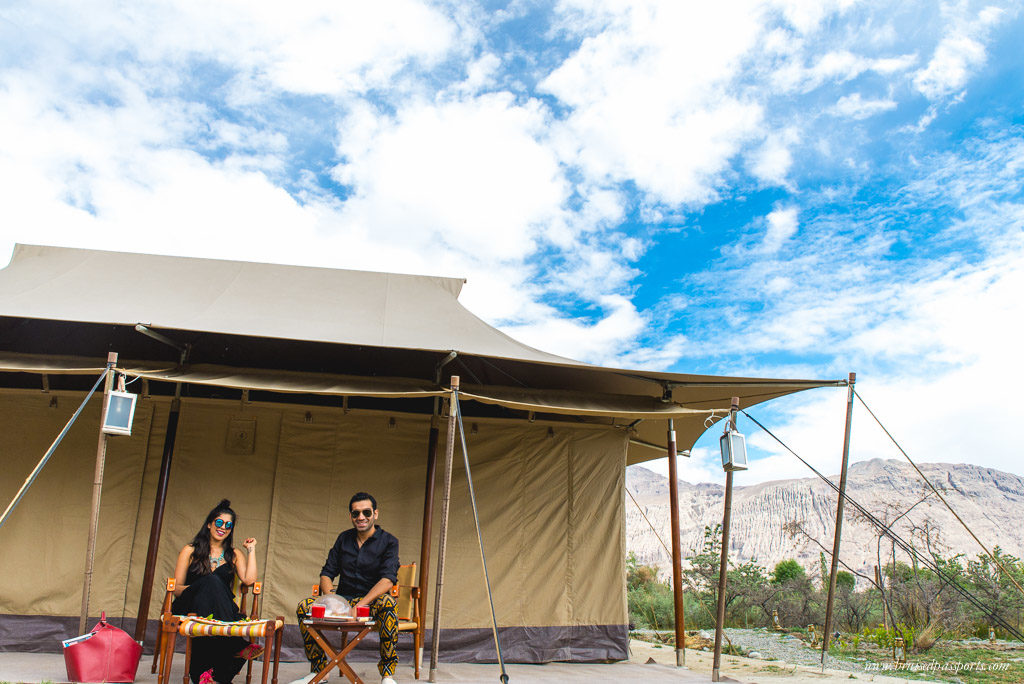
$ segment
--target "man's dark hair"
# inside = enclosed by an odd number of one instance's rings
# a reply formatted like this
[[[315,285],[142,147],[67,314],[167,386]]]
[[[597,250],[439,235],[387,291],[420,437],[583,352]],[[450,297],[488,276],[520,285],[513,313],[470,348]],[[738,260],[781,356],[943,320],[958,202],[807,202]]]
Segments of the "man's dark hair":
[[[377,511],[377,503],[375,498],[371,494],[364,492],[358,492],[350,498],[349,507],[350,511],[353,504],[358,501],[368,500],[371,501],[372,506],[373,510]]]

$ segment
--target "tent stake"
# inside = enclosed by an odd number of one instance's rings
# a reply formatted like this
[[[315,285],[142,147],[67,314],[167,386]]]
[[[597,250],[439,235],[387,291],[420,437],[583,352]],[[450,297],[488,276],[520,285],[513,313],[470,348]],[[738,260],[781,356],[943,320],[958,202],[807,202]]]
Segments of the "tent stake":
[[[677,465],[677,446],[673,420],[669,418],[667,439],[669,472],[670,515],[671,523],[674,609],[675,625],[676,661],[677,667],[685,667],[685,612],[682,585],[681,549],[679,503]]]
[[[459,376],[451,376],[451,398],[449,403],[447,437],[445,456],[445,469],[439,541],[438,562],[432,630],[431,660],[428,681],[436,683],[436,672],[438,661],[440,626],[440,616],[445,565],[445,560],[453,461],[456,421],[455,408],[456,396],[459,386]]]
[[[832,554],[825,622],[821,656],[821,667],[824,672],[826,656],[830,638],[833,610],[833,605],[839,557],[847,475],[855,380],[856,374],[851,372],[849,376],[845,431],[835,526],[834,546]]]
[[[107,441],[107,435],[101,429],[99,435],[94,476],[90,524],[87,545],[81,612],[80,616],[78,634],[84,634],[87,621],[95,552],[96,539],[98,527]],[[107,369],[104,391],[103,407],[106,407],[113,381],[114,374],[112,369],[116,365],[118,356],[117,352],[108,352]]]
[[[720,681],[720,671],[721,653],[725,616],[725,596],[729,539],[731,519],[731,504],[733,485],[733,470],[727,470],[722,532],[720,571],[718,586],[718,601],[712,675],[712,682]],[[736,414],[739,408],[739,397],[733,397],[729,417],[732,429],[736,428]]]
[[[171,466],[180,412],[180,398],[175,396],[170,406],[155,499],[145,566],[134,635],[135,640],[142,643],[145,639],[156,564],[161,533]]]

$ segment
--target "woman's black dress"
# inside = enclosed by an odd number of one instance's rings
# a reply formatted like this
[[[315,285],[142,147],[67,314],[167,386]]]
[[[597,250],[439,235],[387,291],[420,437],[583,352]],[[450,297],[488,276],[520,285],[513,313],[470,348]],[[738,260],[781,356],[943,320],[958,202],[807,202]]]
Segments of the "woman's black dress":
[[[185,580],[186,588],[173,602],[171,608],[173,614],[182,615],[193,613],[200,617],[209,617],[224,621],[236,621],[244,617],[234,602],[232,587],[234,572],[233,566],[224,563],[211,573],[197,576],[190,568]],[[212,668],[215,681],[225,684],[230,683],[246,661],[234,656],[250,643],[242,637],[209,636],[192,638],[192,652],[189,675],[193,683],[197,684],[202,673]]]

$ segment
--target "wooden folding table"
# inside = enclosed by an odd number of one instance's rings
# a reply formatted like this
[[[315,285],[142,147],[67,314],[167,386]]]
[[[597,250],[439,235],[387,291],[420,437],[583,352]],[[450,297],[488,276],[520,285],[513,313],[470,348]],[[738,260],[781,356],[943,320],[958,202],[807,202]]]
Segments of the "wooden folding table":
[[[316,684],[325,679],[330,670],[336,666],[352,684],[365,684],[346,661],[347,656],[357,644],[367,636],[375,624],[372,620],[361,620],[354,618],[306,618],[301,621],[314,640],[323,650],[330,662],[311,680],[310,684]],[[341,632],[344,636],[353,633],[343,645],[340,651],[335,651],[328,642],[323,633],[328,630]]]

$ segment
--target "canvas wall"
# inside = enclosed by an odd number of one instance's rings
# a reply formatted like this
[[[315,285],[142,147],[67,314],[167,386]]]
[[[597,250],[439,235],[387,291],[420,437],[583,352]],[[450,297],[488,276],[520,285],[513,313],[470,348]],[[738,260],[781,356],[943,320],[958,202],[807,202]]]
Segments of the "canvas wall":
[[[229,498],[239,517],[235,540],[256,536],[259,575],[265,584],[265,615],[293,615],[295,603],[308,593],[338,532],[350,525],[347,506],[350,493],[364,489],[378,497],[381,525],[400,539],[402,563],[419,561],[429,417],[317,407],[184,399],[182,406],[149,618],[159,613],[162,580],[171,574],[177,553],[197,531],[207,511],[222,498]],[[525,661],[605,659],[625,656],[625,630],[623,494],[626,434],[606,428],[520,421],[466,421],[467,438],[498,620],[505,629],[509,659]],[[34,632],[50,640],[79,612],[100,402],[93,400],[0,534],[0,647],[30,647],[23,635]],[[144,398],[139,403],[132,437],[110,437],[90,612],[133,618],[136,614],[169,405],[168,398]],[[486,660],[491,652],[489,614],[461,455],[456,449],[442,626],[452,659]],[[0,391],[0,434],[5,434],[0,498],[5,506],[82,398],[81,394]],[[429,605],[432,610],[443,469],[439,462]],[[251,448],[229,438],[229,427],[256,426]]]

